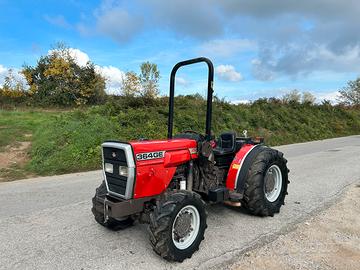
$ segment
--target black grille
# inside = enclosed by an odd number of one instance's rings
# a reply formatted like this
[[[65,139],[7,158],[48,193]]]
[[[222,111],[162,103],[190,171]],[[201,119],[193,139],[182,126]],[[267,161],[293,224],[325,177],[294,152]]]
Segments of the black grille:
[[[125,196],[127,183],[127,177],[119,175],[119,166],[127,166],[125,151],[121,149],[114,148],[108,147],[104,147],[103,149],[104,161],[105,163],[109,163],[113,164],[113,174],[106,172],[106,180],[108,185],[109,191]]]
[[[113,148],[109,147],[105,147],[103,148],[104,158],[106,160],[111,160],[120,162],[125,164],[126,166],[126,158],[125,151],[121,149]]]
[[[127,178],[125,177],[113,177],[111,174],[107,173],[106,172],[106,176],[109,190],[116,193],[123,195],[125,195],[126,188],[127,182]]]

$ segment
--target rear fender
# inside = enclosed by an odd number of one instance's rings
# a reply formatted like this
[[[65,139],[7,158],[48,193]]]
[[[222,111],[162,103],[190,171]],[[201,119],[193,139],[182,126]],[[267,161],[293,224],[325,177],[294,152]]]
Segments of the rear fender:
[[[243,193],[244,189],[245,182],[248,171],[255,157],[262,151],[267,147],[261,144],[254,145],[252,144],[246,144],[239,150],[231,164],[228,173],[226,181],[226,187],[230,190],[234,190],[239,193]]]

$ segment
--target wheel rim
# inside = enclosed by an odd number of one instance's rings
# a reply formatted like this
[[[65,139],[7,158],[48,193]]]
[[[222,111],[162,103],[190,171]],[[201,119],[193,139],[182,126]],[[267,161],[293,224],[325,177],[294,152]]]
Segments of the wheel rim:
[[[191,246],[195,240],[199,232],[200,224],[200,216],[199,212],[195,206],[191,205],[187,205],[180,210],[176,216],[173,223],[172,230],[172,240],[176,248],[183,250]]]
[[[270,166],[266,172],[264,182],[264,191],[266,199],[270,202],[273,202],[277,200],[281,192],[283,178],[282,180],[282,174],[280,169],[279,166],[274,164],[274,165]]]

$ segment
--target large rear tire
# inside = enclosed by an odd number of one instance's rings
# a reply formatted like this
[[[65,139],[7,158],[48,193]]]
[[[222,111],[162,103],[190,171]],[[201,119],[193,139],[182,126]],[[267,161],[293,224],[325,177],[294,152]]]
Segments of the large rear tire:
[[[244,191],[244,196],[241,204],[252,214],[260,216],[272,216],[276,213],[279,213],[281,206],[285,204],[285,196],[287,195],[288,179],[288,173],[289,171],[286,164],[287,160],[283,157],[283,153],[271,148],[266,148],[257,155],[249,169],[245,182]]]
[[[207,227],[206,220],[207,214],[205,208],[205,204],[198,193],[182,190],[177,192],[171,192],[158,201],[155,209],[150,215],[150,222],[149,227],[150,241],[153,248],[156,253],[167,260],[181,262],[185,259],[191,257],[194,252],[198,250],[201,242],[204,238],[204,232]]]
[[[105,197],[107,193],[105,182],[103,181],[101,185],[96,189],[95,195],[92,199],[92,212],[96,221],[101,225],[108,228],[112,230],[119,230],[124,229],[132,225],[133,225],[134,220],[130,217],[125,217],[124,219],[120,220],[109,217],[105,218],[104,213],[105,212],[100,212],[95,208],[96,204],[100,205],[100,207],[101,207],[105,206],[101,202]],[[99,201],[98,198],[103,199]]]

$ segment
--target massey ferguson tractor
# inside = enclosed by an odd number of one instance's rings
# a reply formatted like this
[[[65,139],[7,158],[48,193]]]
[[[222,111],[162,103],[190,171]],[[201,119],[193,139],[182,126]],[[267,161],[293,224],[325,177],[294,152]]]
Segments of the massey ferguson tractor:
[[[198,250],[207,226],[207,218],[206,203],[224,203],[236,206],[243,206],[251,214],[261,216],[272,216],[279,211],[287,194],[288,176],[287,160],[283,157],[283,153],[264,145],[262,138],[253,139],[244,135],[238,137],[234,131],[221,133],[216,140],[211,131],[214,68],[212,62],[206,58],[197,58],[177,63],[172,70],[170,78],[169,112],[168,117],[168,138],[163,140],[152,140],[140,139],[136,141],[107,141],[102,144],[102,164],[104,181],[97,189],[94,197],[92,211],[98,223],[108,228],[116,230],[128,227],[136,220],[143,223],[149,223],[148,229],[151,245],[156,253],[167,260],[181,262]],[[191,130],[187,130],[173,136],[174,94],[176,72],[181,67],[205,61],[208,67],[207,105],[205,135]]]

